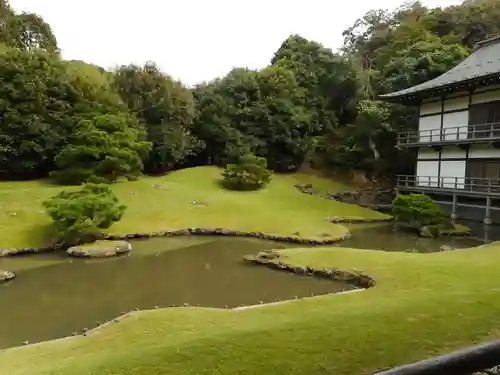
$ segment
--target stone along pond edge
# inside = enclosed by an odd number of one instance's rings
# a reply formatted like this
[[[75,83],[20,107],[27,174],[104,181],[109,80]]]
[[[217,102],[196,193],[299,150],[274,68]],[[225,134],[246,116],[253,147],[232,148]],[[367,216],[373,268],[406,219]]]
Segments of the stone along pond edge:
[[[255,238],[280,242],[309,245],[325,245],[334,244],[350,238],[351,234],[348,230],[344,235],[332,238],[316,239],[301,238],[296,236],[282,236],[266,234],[261,232],[249,232],[218,228],[188,228],[183,229],[146,233],[116,234],[103,235],[102,239],[111,241],[135,239],[143,239],[160,237],[181,236],[197,235],[216,236],[226,236]],[[320,269],[316,270],[309,267],[295,267],[284,263],[275,259],[268,259],[268,252],[261,252],[254,256],[248,255],[246,259],[257,264],[265,265],[273,269],[282,270],[299,274],[327,278],[338,281],[342,281],[358,287],[366,288],[374,285],[374,280],[368,276],[361,273],[349,272],[336,269]],[[0,256],[11,256],[29,254],[33,254],[56,251],[62,249],[57,247],[54,246],[50,247],[7,249],[0,249]],[[10,276],[0,279],[0,281],[8,281],[16,276],[13,272],[0,270],[1,274]]]
[[[359,289],[367,289],[375,286],[376,282],[374,278],[360,271],[350,271],[334,268],[315,268],[308,266],[292,265],[280,260],[280,253],[275,250],[271,250],[267,251],[262,251],[255,255],[247,255],[243,257],[244,260],[257,265],[265,266],[274,270],[279,270],[292,273],[298,275],[302,275],[330,279],[330,280],[344,282]]]
[[[155,232],[120,234],[104,234],[96,239],[116,241],[115,240],[143,239],[160,237],[181,236],[197,235],[204,236],[228,236],[254,238],[279,242],[309,245],[327,245],[337,243],[349,239],[351,235],[347,229],[345,234],[340,236],[321,239],[303,238],[298,235],[288,236],[273,235],[260,232],[249,232],[220,228],[188,228],[184,229],[178,229]],[[58,246],[50,246],[46,247],[14,248],[0,248],[0,257],[25,254],[31,254],[55,251],[60,250],[65,248]]]
[[[173,308],[194,308],[206,310],[228,310],[236,312],[249,309],[270,307],[294,302],[298,300],[303,300],[315,298],[322,298],[326,296],[338,296],[366,290],[364,289],[354,289],[341,292],[307,297],[302,297],[294,299],[266,303],[255,305],[247,305],[231,308],[227,307],[223,308],[212,307],[192,306],[188,304],[180,305],[173,305],[160,308],[156,306],[152,309],[135,309],[122,314],[91,329],[87,329],[85,328],[79,332],[75,332],[70,336],[66,336],[59,338],[32,343],[26,341],[22,343],[23,345],[16,346],[0,349],[0,352],[9,351],[26,348],[27,347],[34,347],[42,345],[46,343],[52,343],[85,337],[97,332],[104,328],[121,322],[127,318],[131,317],[137,314]]]

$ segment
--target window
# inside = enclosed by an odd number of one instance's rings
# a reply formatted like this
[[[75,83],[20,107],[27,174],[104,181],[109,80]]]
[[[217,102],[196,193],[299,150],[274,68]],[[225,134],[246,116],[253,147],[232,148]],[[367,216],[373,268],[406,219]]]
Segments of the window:
[[[500,101],[496,101],[494,102],[484,103],[471,106],[469,113],[469,127],[468,138],[479,138],[500,137]]]
[[[500,159],[472,159],[467,161],[467,183],[469,190],[480,191],[497,191],[500,187]]]

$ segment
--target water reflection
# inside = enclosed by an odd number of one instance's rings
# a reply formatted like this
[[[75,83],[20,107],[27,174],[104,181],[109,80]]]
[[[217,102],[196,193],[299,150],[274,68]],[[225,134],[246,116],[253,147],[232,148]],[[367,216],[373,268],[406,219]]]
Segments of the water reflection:
[[[134,308],[150,309],[154,306],[162,307],[187,304],[222,308],[271,302],[316,294],[332,293],[354,288],[344,283],[304,276],[298,276],[251,265],[242,261],[242,256],[285,245],[272,242],[238,238],[201,238],[186,237],[181,241],[174,239],[183,249],[175,251],[169,243],[170,238],[163,238],[133,242],[133,256],[103,260],[57,259],[52,256],[45,256],[48,266],[18,271],[18,278],[0,287],[0,348],[18,345],[27,340],[34,342],[66,336],[85,327],[92,328],[99,322],[104,322]],[[5,258],[0,266],[8,269],[10,260]],[[149,255],[141,256],[145,251]]]

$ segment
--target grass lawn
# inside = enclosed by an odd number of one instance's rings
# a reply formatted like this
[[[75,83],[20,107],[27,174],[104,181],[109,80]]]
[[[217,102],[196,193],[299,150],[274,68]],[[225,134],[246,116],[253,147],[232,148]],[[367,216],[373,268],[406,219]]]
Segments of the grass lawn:
[[[347,249],[334,247],[283,250],[283,257],[291,264],[363,270],[376,278],[378,283],[374,288],[358,293],[311,298],[268,307],[236,311],[209,309],[179,308],[137,313],[88,336],[0,351],[0,373],[7,375],[92,375],[243,374],[305,374],[366,375],[385,368],[414,361],[499,337],[500,315],[500,271],[500,243],[484,247],[429,254],[420,254]]]
[[[119,183],[112,188],[122,202],[127,205],[127,210],[122,220],[109,229],[111,233],[149,232],[190,227],[221,227],[246,231],[257,231],[278,235],[292,235],[298,231],[303,238],[323,238],[326,233],[335,237],[343,235],[346,230],[344,226],[327,222],[327,217],[354,217],[373,218],[385,216],[374,211],[353,205],[323,199],[299,193],[292,185],[299,180],[303,183],[312,183],[331,190],[344,189],[344,185],[338,184],[331,180],[309,175],[275,175],[270,185],[265,189],[255,192],[233,192],[222,189],[218,183],[220,170],[214,167],[199,167],[181,170],[162,177],[144,177],[138,181]],[[40,246],[48,242],[50,235],[50,218],[44,213],[42,202],[59,192],[62,188],[43,181],[30,181],[28,182],[0,182],[0,247],[7,248]],[[159,183],[160,189],[154,186]]]

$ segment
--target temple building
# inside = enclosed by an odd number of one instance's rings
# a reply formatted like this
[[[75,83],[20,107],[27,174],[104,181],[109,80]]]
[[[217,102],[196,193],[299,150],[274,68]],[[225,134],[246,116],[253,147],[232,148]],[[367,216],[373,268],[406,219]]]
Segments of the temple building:
[[[380,98],[386,101],[419,107],[418,130],[399,133],[397,139],[397,147],[414,149],[417,157],[414,175],[401,175],[397,177],[397,189],[402,192],[420,192],[430,195],[454,217],[484,220],[488,224],[494,221],[500,222],[500,37],[478,42],[474,47],[471,55],[454,68],[434,79],[403,90],[383,95]]]

